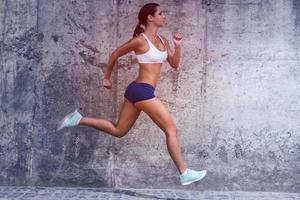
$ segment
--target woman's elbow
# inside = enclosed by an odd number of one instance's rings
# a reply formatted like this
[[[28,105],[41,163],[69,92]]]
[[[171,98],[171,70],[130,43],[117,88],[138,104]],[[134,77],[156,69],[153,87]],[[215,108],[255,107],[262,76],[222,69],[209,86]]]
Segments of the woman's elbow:
[[[178,71],[179,65],[180,64],[172,63],[171,62],[171,67],[177,71]]]
[[[179,65],[174,65],[173,68],[177,71],[179,71]]]
[[[177,71],[178,71],[179,65],[180,64],[179,60],[175,60],[173,63],[173,68]]]

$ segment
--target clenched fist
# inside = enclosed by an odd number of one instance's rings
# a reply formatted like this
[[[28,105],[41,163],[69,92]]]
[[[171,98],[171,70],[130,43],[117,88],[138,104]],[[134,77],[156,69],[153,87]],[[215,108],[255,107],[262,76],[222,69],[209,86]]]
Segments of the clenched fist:
[[[103,86],[108,89],[111,89],[112,85],[112,83],[110,79],[106,78],[105,77],[102,81]]]
[[[182,34],[178,32],[174,32],[172,33],[173,39],[173,41],[175,45],[181,45],[182,39]]]

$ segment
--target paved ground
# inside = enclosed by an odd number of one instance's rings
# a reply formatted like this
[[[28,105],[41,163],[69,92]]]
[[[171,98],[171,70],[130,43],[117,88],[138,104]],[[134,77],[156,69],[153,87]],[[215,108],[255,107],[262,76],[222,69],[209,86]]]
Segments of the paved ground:
[[[200,191],[168,190],[139,189],[123,189],[101,188],[83,188],[45,187],[12,187],[2,186],[0,189],[0,200],[120,200],[145,200],[154,199],[177,200],[252,200],[300,200],[300,193],[287,193],[265,192],[247,192],[235,191],[229,192],[207,191]]]

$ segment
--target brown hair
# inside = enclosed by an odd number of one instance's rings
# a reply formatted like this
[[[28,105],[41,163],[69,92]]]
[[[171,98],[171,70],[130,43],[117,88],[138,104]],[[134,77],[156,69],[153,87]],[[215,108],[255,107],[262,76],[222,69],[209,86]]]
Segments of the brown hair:
[[[136,27],[134,31],[133,37],[135,37],[139,35],[139,34],[144,32],[145,31],[144,28],[141,27],[141,25],[144,25],[146,28],[147,23],[147,19],[148,15],[150,15],[154,16],[156,9],[159,5],[160,4],[154,3],[147,3],[149,4],[145,4],[140,10],[138,16],[139,22]]]

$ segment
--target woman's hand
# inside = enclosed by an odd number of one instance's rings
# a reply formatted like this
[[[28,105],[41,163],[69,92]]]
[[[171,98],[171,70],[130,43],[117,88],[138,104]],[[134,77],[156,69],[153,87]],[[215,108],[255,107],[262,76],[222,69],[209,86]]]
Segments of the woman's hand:
[[[102,81],[103,86],[108,89],[111,89],[112,85],[112,83],[110,79],[106,78],[105,77]]]
[[[182,39],[182,34],[178,32],[174,32],[172,33],[173,39],[174,44],[178,46],[181,45]]]

